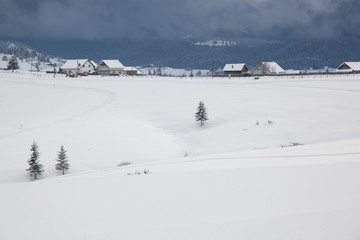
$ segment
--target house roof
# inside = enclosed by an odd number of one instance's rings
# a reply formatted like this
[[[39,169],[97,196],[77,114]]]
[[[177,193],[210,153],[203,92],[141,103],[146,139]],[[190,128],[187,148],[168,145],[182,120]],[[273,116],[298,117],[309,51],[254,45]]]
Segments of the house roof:
[[[88,61],[90,60],[86,59],[74,59],[72,60],[68,60],[63,64],[61,68],[64,69],[74,69],[78,68],[78,63],[79,65],[80,66],[81,66],[87,62]]]
[[[345,64],[349,67],[352,69],[350,70],[360,71],[360,62],[345,62],[341,64],[338,68],[338,69]]]
[[[272,61],[274,62],[260,62],[267,67],[269,71],[277,73],[284,72],[285,70],[279,66],[276,62]]]
[[[90,61],[96,69],[97,65],[94,61]]]
[[[119,60],[102,60],[99,65],[102,63],[106,64],[110,69],[123,69],[124,67]]]
[[[238,63],[236,64],[226,64],[224,68],[223,67],[223,71],[242,71],[242,70],[246,65],[242,63]]]

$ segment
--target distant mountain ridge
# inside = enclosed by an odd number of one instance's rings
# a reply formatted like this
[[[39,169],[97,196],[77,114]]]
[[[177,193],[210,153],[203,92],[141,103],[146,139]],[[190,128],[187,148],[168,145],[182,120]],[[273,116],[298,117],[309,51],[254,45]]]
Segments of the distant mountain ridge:
[[[335,68],[345,61],[360,61],[360,37],[347,37],[340,39],[332,39],[328,40],[320,39],[313,40],[273,41],[264,41],[260,44],[251,44],[251,41],[245,42],[230,40],[196,40],[192,39],[180,40],[130,40],[108,41],[70,40],[20,40],[24,43],[36,49],[40,52],[60,57],[65,59],[88,58],[98,62],[102,59],[118,59],[126,66],[140,66],[145,67],[151,64],[158,66],[166,66],[175,68],[194,69],[210,69],[214,63],[214,69],[223,68],[226,63],[245,63],[249,66],[256,66],[259,61],[276,61],[279,65],[285,69],[303,69],[305,64],[305,58],[308,58],[307,64],[309,68],[323,68],[327,66]],[[214,44],[219,46],[214,48]]]

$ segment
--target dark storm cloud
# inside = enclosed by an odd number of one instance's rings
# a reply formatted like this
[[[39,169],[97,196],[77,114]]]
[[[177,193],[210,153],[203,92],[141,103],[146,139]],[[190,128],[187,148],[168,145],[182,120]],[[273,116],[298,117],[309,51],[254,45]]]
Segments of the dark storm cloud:
[[[356,0],[215,0],[119,0],[105,0],[99,1],[89,0],[0,0],[0,37],[27,37],[65,39],[106,39],[133,38],[183,38],[189,36],[205,38],[210,37],[228,37],[235,38],[243,36],[269,38],[337,37],[343,34],[360,34],[360,1]]]

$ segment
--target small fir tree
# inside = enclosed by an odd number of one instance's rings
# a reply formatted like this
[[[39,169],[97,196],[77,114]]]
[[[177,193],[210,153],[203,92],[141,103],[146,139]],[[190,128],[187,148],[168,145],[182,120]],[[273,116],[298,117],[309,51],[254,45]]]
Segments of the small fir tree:
[[[203,126],[205,121],[208,120],[207,114],[206,112],[206,108],[203,101],[200,101],[199,105],[198,106],[197,111],[195,115],[195,117],[196,121],[200,121],[200,125]]]
[[[62,171],[63,176],[68,169],[69,169],[70,165],[68,162],[68,157],[67,159],[66,151],[62,145],[58,154],[58,156],[56,160],[58,162],[55,166],[56,170]]]
[[[39,157],[40,155],[38,149],[37,143],[34,141],[32,145],[31,146],[30,150],[31,152],[29,161],[28,159],[29,168],[25,170],[28,171],[30,176],[34,176],[34,179],[37,179],[37,175],[41,175],[44,171],[43,169],[43,165],[39,163]]]

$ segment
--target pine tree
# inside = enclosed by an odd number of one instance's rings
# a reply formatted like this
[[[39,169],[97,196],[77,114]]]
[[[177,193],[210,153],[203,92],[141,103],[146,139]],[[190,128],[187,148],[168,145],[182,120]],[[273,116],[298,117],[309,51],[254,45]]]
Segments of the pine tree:
[[[58,156],[56,160],[58,162],[55,166],[56,170],[62,171],[63,176],[68,169],[69,169],[70,165],[67,158],[66,151],[62,145],[58,154]]]
[[[203,101],[200,101],[199,105],[198,106],[197,111],[195,115],[195,117],[196,121],[200,121],[200,125],[203,126],[205,121],[208,120],[207,114],[206,112],[206,108]]]
[[[29,166],[29,168],[25,170],[28,171],[30,176],[34,176],[35,179],[37,179],[37,175],[41,175],[44,171],[43,169],[43,165],[39,163],[39,157],[40,155],[38,151],[38,147],[36,142],[34,141],[30,148],[31,152],[30,159],[28,160]]]

